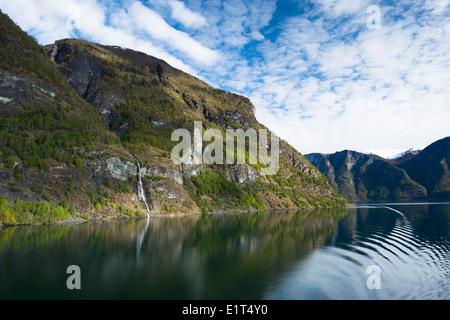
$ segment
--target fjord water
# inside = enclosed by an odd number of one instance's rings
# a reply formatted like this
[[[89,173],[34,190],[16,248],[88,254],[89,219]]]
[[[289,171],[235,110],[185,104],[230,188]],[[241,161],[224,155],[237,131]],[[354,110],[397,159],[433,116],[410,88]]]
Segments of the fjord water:
[[[450,299],[450,204],[387,204],[381,205],[360,206],[356,208],[266,212],[251,214],[210,215],[172,218],[146,218],[137,220],[88,223],[78,225],[17,227],[0,229],[0,299],[291,299]],[[65,284],[69,276],[66,272],[70,265],[79,265],[81,272],[81,290],[69,290]],[[375,275],[370,272],[372,265],[379,269],[379,290],[368,286],[369,279]]]

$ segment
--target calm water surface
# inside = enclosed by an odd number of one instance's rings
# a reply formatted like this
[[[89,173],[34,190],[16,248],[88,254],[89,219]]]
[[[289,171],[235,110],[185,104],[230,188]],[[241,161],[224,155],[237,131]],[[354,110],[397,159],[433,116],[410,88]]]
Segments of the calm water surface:
[[[0,229],[0,299],[278,299],[450,299],[450,204],[384,204],[342,209],[278,212],[173,218],[156,218],[116,222],[86,223],[81,225],[16,227]],[[69,276],[66,271],[71,264],[81,268],[81,290],[67,290],[66,281]],[[370,266],[378,267],[380,289],[369,289],[367,282],[374,274],[367,271]]]

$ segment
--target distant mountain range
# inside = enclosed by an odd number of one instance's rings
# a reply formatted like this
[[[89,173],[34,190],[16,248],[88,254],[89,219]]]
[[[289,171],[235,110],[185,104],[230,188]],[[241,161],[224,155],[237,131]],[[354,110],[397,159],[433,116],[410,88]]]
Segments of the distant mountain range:
[[[305,157],[323,173],[333,188],[350,200],[354,202],[379,201],[402,201],[425,200],[450,200],[450,136],[435,142],[423,150],[409,150],[392,159],[385,159],[376,155],[361,153],[347,150],[328,155],[317,153],[309,154]]]

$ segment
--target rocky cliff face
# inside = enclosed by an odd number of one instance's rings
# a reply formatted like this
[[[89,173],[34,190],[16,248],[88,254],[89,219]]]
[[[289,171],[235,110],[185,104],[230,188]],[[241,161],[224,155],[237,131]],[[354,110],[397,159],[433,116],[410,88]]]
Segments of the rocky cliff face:
[[[0,53],[0,195],[7,195],[9,199],[44,199],[75,206],[78,213],[101,219],[144,215],[146,208],[137,197],[137,162],[140,164],[144,189],[153,214],[184,214],[204,212],[265,209],[271,208],[322,207],[343,205],[347,202],[332,189],[321,173],[300,154],[283,141],[280,146],[280,170],[275,176],[267,176],[262,173],[260,163],[253,165],[176,165],[169,157],[176,142],[171,141],[172,132],[181,127],[193,132],[193,121],[201,121],[204,129],[218,129],[225,134],[225,129],[265,129],[255,118],[254,107],[247,98],[210,87],[205,83],[172,67],[163,61],[135,51],[76,40],[62,40],[43,48],[19,29],[9,18],[0,13],[0,38],[3,46]]]
[[[314,153],[316,154],[312,154],[306,155],[306,157],[313,165],[317,167],[322,174],[326,177],[330,184],[335,190],[339,190],[338,186],[336,182],[335,170],[329,159],[328,159],[326,155],[318,153]]]
[[[46,96],[55,97],[57,93],[56,89],[44,85],[44,84],[24,78],[13,73],[2,70],[0,70],[0,103],[4,109],[5,108],[24,104],[33,99],[36,105],[44,105],[46,102]]]
[[[88,90],[93,80],[99,77],[103,71],[98,64],[93,58],[82,52],[78,52],[75,47],[70,46],[68,43],[62,43],[64,44],[51,46],[49,53],[49,56],[59,65],[65,76],[66,81],[77,91],[80,96],[86,99],[88,95]]]
[[[450,165],[450,137],[445,138],[435,142],[420,152],[409,160],[401,163],[399,166],[405,170],[412,179],[424,186],[427,190],[429,198],[435,200],[446,200],[450,199],[450,173],[449,169]]]
[[[448,168],[450,156],[450,138],[445,138],[434,143],[422,151],[406,152],[397,159],[389,160],[373,155],[368,155],[351,151],[344,151],[329,155],[317,154],[305,155],[326,177],[334,188],[350,200],[355,202],[378,201],[397,201],[450,199],[450,176]]]

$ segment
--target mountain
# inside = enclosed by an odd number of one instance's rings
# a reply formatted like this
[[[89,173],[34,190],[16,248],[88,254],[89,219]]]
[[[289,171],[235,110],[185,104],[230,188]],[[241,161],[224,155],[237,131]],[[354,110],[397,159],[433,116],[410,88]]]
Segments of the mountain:
[[[426,198],[426,189],[410,178],[405,171],[399,168],[392,162],[375,155],[369,155],[348,150],[329,155],[319,154],[310,154],[305,156],[326,176],[332,187],[352,202],[379,201],[394,201],[417,200]]]
[[[398,165],[406,162],[410,160],[420,153],[422,151],[420,150],[410,149],[397,155],[392,158],[393,159],[389,158],[395,163],[398,164]]]
[[[62,216],[72,219],[106,219],[147,215],[146,205],[138,196],[138,183],[141,177],[143,190],[152,214],[183,214],[266,209],[322,207],[346,205],[346,200],[332,189],[325,177],[303,156],[284,141],[280,142],[280,168],[276,175],[265,175],[263,163],[226,165],[212,164],[175,164],[169,155],[176,144],[171,138],[173,131],[184,128],[193,135],[195,121],[201,121],[204,132],[213,128],[224,134],[227,129],[267,129],[256,120],[254,107],[248,98],[214,88],[194,77],[172,67],[163,61],[139,52],[112,46],[105,46],[81,40],[65,39],[48,46],[41,47],[4,14],[0,13],[0,144],[0,223],[13,217],[17,223],[48,222]],[[53,216],[43,202],[51,203],[55,210],[63,210],[64,214]],[[46,218],[37,219],[36,202]],[[269,141],[268,150],[276,146]]]
[[[359,153],[354,151],[344,151],[329,155],[319,154],[310,154],[306,156],[325,176],[332,187],[351,201],[357,202],[376,201],[397,201],[450,199],[450,175],[449,171],[450,147],[450,136],[432,144],[422,151],[409,150],[391,160],[385,159],[375,155]]]
[[[445,138],[435,142],[409,160],[400,164],[399,167],[403,168],[413,180],[424,186],[427,190],[429,198],[438,200],[450,198],[450,173],[449,169],[450,165],[450,137]]]

